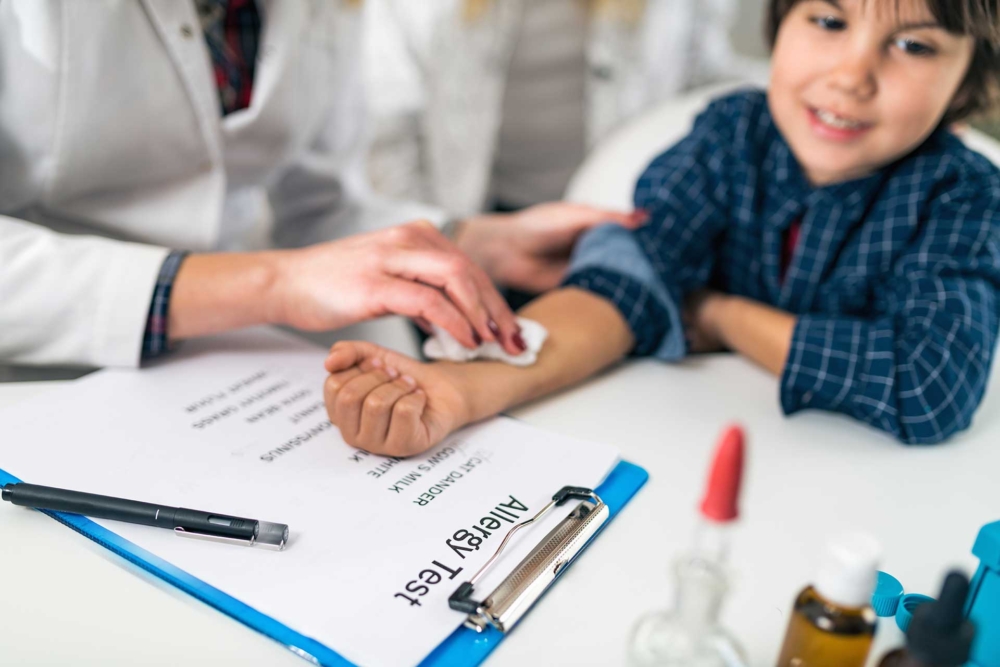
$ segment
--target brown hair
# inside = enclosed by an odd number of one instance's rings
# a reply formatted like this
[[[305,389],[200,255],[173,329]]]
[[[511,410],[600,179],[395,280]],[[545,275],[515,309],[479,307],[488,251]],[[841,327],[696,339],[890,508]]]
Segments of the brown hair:
[[[965,119],[974,114],[995,110],[1000,90],[1000,0],[924,0],[935,19],[946,31],[955,34],[972,36],[975,41],[974,53],[967,74],[956,95],[954,102],[942,122],[949,123]],[[765,35],[769,45],[773,48],[780,25],[791,9],[802,0],[771,0],[765,24]],[[894,0],[898,9],[899,0]]]

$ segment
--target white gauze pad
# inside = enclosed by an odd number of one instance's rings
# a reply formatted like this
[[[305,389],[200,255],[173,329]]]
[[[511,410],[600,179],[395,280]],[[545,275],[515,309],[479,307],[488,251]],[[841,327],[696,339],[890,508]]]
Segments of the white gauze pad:
[[[547,330],[540,324],[532,320],[517,317],[517,321],[521,328],[522,337],[527,347],[526,351],[517,355],[510,355],[497,342],[485,342],[473,349],[465,348],[449,333],[437,325],[432,325],[435,334],[424,342],[423,354],[430,359],[463,362],[481,359],[501,361],[514,366],[528,366],[534,364],[548,334]]]

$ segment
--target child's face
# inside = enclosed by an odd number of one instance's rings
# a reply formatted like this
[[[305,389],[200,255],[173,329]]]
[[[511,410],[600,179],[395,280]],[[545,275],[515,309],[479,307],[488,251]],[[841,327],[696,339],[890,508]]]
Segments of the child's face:
[[[792,8],[781,23],[775,42],[768,102],[775,121],[812,184],[819,186],[864,176],[915,149],[935,129],[950,106],[971,62],[975,42],[971,37],[952,34],[939,27],[923,0],[898,0],[877,0],[804,0]]]

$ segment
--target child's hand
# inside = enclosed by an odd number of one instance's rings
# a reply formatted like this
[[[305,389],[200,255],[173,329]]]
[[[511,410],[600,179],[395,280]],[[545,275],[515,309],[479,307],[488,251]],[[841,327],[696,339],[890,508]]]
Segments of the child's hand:
[[[465,394],[459,386],[460,377],[452,364],[426,364],[367,342],[339,342],[333,346],[324,366],[331,374],[324,385],[324,396],[330,421],[339,428],[342,436],[348,444],[376,454],[391,456],[411,456],[425,451],[471,420]]]
[[[726,298],[725,294],[705,289],[692,293],[686,301],[682,314],[682,319],[689,352],[696,353],[716,352],[725,350],[726,346],[720,335],[718,322],[719,312]]]

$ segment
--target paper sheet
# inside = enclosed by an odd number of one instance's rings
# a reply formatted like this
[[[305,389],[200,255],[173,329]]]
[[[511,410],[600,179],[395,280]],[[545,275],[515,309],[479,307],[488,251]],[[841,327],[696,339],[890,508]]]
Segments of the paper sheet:
[[[321,642],[359,665],[415,665],[463,621],[462,615],[447,608],[447,597],[493,553],[512,521],[535,512],[564,484],[596,487],[617,461],[616,449],[548,434],[504,417],[464,430],[424,455],[402,460],[370,455],[347,446],[327,420],[322,398],[324,350],[272,329],[257,329],[185,345],[184,350],[141,371],[102,371],[0,413],[0,468],[28,482],[290,524],[290,544],[282,553],[177,538],[171,531],[108,521],[99,523],[264,613]],[[567,511],[559,511],[515,541],[482,589],[493,587]]]

